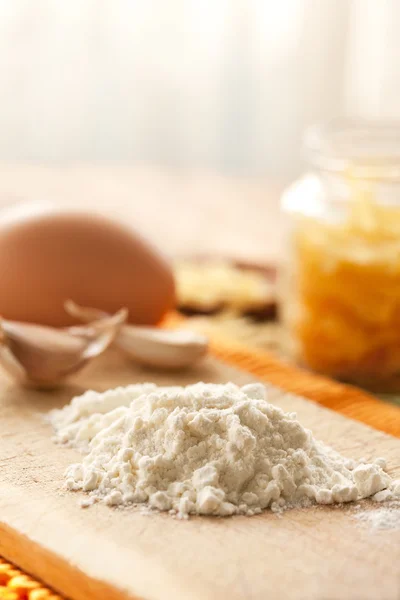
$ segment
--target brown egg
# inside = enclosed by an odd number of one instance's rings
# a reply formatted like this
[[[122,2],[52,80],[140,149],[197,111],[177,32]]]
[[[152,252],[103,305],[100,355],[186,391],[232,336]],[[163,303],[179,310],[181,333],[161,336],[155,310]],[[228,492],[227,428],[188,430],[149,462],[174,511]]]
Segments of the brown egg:
[[[94,307],[112,313],[125,306],[129,311],[129,321],[138,324],[156,324],[174,304],[174,280],[170,266],[156,250],[130,227],[96,213],[86,213],[44,205],[16,205],[0,211],[0,314],[8,319],[58,326],[70,325],[73,321],[64,310],[64,302],[69,298],[81,305]]]

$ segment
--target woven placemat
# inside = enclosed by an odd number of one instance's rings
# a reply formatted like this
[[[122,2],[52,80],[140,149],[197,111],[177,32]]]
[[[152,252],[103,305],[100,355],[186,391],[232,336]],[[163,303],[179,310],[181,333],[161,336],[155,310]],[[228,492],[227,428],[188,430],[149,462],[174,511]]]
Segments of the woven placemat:
[[[313,401],[347,417],[361,422],[373,428],[400,438],[400,407],[383,401],[379,398],[359,388],[334,381],[326,377],[317,375],[283,360],[266,351],[250,349],[234,341],[214,336],[211,346],[212,353],[219,359],[250,373],[262,381],[267,382],[286,391]]]
[[[0,600],[62,600],[62,597],[55,593],[38,581],[32,578],[13,565],[4,560],[0,556]]]
[[[290,362],[290,358],[285,351],[284,336],[284,331],[282,326],[277,320],[259,321],[227,311],[223,311],[215,315],[185,317],[185,322],[187,327],[192,327],[197,330],[215,337],[230,339],[241,344],[254,351],[263,351],[274,354],[277,357]],[[400,394],[375,394],[381,399],[389,403],[394,404],[400,407]]]

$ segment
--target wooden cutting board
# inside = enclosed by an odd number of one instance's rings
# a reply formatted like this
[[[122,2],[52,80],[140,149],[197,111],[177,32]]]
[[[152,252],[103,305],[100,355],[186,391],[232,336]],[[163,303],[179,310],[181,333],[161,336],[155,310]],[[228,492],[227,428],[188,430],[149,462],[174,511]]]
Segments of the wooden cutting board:
[[[55,446],[51,440],[52,430],[43,417],[48,410],[61,406],[88,387],[102,389],[146,380],[164,384],[185,384],[198,381],[247,383],[255,379],[212,358],[207,359],[202,365],[180,376],[157,373],[135,367],[114,353],[109,353],[79,377],[74,385],[55,393],[22,390],[0,375],[0,553],[73,600],[120,600],[124,599],[169,600],[303,600],[398,600],[400,596],[400,531],[389,530],[373,533],[369,527],[354,518],[354,506],[342,508],[322,507],[288,511],[280,517],[268,511],[256,517],[210,518],[198,517],[182,522],[165,514],[144,515],[134,509],[119,510],[99,504],[84,510],[79,505],[80,494],[62,491],[64,468],[80,456],[73,450]],[[387,457],[391,475],[400,477],[400,441],[332,412],[313,403],[271,388],[270,400],[286,410],[296,411],[302,423],[313,430],[315,435],[349,457]],[[362,506],[374,508],[373,503],[365,501]]]

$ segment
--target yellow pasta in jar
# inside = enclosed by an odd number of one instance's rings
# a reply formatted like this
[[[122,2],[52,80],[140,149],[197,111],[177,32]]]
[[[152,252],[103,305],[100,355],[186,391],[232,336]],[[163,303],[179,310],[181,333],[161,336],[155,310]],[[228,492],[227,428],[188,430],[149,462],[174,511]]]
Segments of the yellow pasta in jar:
[[[298,359],[313,369],[331,376],[380,389],[400,388],[400,207],[393,204],[382,204],[374,201],[374,179],[362,182],[348,176],[351,192],[346,211],[346,216],[336,219],[324,219],[296,214],[293,236],[295,290],[288,320]]]

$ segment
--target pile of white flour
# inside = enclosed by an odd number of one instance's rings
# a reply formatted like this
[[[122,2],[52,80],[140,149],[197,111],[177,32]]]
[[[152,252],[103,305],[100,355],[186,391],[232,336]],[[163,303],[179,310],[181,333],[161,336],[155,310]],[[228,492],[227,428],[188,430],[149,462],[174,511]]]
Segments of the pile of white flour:
[[[393,481],[385,471],[385,461],[379,458],[371,464],[350,460],[314,439],[313,435],[298,422],[295,414],[286,413],[266,401],[266,388],[259,383],[240,387],[230,383],[223,385],[198,383],[187,387],[161,387],[148,383],[119,388],[102,393],[90,391],[76,398],[62,410],[52,412],[50,418],[56,432],[55,439],[79,449],[85,455],[81,463],[71,465],[66,472],[67,487],[72,490],[82,490],[90,494],[86,504],[100,500],[111,505],[144,503],[153,508],[183,517],[192,514],[215,515],[256,514],[269,507],[276,512],[291,506],[305,506],[313,503],[326,504],[355,501],[388,490],[391,497],[400,495],[400,481]]]

